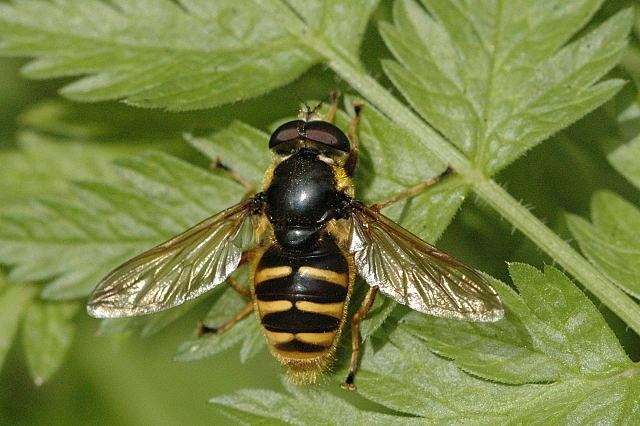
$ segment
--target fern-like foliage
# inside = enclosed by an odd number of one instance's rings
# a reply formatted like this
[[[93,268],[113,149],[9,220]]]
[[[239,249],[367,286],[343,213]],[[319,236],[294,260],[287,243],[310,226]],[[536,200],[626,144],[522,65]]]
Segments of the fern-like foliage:
[[[27,217],[23,215],[7,215],[2,218],[0,255],[6,263],[13,265],[10,278],[17,281],[32,281],[55,278],[43,289],[43,297],[59,300],[87,296],[99,278],[127,258],[165,240],[237,200],[241,192],[239,185],[218,173],[210,173],[163,154],[157,153],[122,161],[118,170],[125,182],[118,186],[95,182],[77,183],[74,188],[78,200],[74,203],[57,199],[43,200],[38,204],[38,212]],[[201,183],[194,187],[193,182]]]
[[[107,146],[89,145],[66,138],[55,138],[39,132],[23,130],[18,136],[18,150],[0,152],[0,161],[3,165],[3,172],[0,176],[0,214],[15,218],[17,223],[21,223],[27,215],[36,221],[44,218],[35,213],[32,203],[36,198],[57,194],[61,199],[69,194],[68,179],[95,178],[109,179],[115,176],[111,163],[116,157],[130,155],[143,147],[132,145],[111,145]],[[78,301],[61,302],[38,299],[39,287],[25,282],[37,280],[37,273],[28,266],[24,272],[25,280],[21,280],[19,268],[12,271],[10,279],[0,272],[0,308],[1,322],[5,325],[0,332],[0,368],[3,363],[5,356],[16,336],[20,335],[28,369],[35,383],[40,385],[50,378],[60,367],[71,344],[76,328],[74,317],[82,303]],[[55,255],[55,248],[42,248],[53,262]],[[0,251],[9,249],[2,242]]]
[[[0,368],[3,364],[6,356],[16,336],[21,334],[23,350],[29,372],[36,385],[41,385],[50,378],[58,370],[71,346],[76,327],[73,317],[82,304],[76,301],[64,302],[37,301],[37,287],[33,285],[27,285],[23,283],[10,283],[3,274],[0,274],[0,320],[4,326],[0,333]]]
[[[381,34],[397,60],[383,62],[385,72],[422,118],[417,117],[370,78],[356,57],[368,19],[378,3],[374,0],[343,2],[269,0],[256,5],[252,2],[158,1],[90,1],[82,2],[27,1],[0,6],[0,33],[4,54],[37,56],[24,72],[35,77],[89,75],[63,89],[68,96],[86,101],[123,98],[131,104],[179,109],[203,108],[258,95],[290,81],[311,65],[323,61],[400,127],[405,128],[441,160],[457,169],[484,199],[544,248],[635,329],[640,329],[640,312],[628,299],[619,304],[615,288],[558,238],[526,212],[486,177],[496,173],[543,139],[581,117],[614,95],[623,82],[617,79],[599,81],[620,59],[632,21],[631,10],[623,10],[582,36],[576,36],[603,3],[597,0],[535,2],[531,0],[472,2],[454,0],[443,2],[400,0],[394,3],[394,23],[381,25]],[[461,148],[464,158],[451,144]]]
[[[8,283],[4,275],[0,275],[0,318],[5,326],[0,334],[0,366],[4,361],[5,357],[19,328],[21,319],[30,301],[36,293],[36,289],[22,285],[12,285]]]
[[[609,155],[609,160],[612,166],[636,187],[640,190],[640,138],[635,138],[635,139],[626,144],[619,147]]]
[[[568,215],[567,219],[569,228],[579,244],[581,249],[592,262],[624,290],[636,298],[640,298],[640,238],[637,233],[640,228],[640,209],[635,205],[625,200],[617,194],[607,191],[598,191],[592,198],[591,210],[592,224],[577,215]],[[627,144],[621,146],[609,156],[611,164],[640,190],[640,148],[639,139],[635,139]]]
[[[625,45],[631,16],[628,12],[620,13],[586,35],[566,45],[567,41],[590,19],[602,2],[595,0],[564,2],[495,1],[474,9],[470,2],[458,1],[445,2],[424,0],[425,10],[413,0],[401,0],[394,3],[394,24],[381,24],[381,34],[398,61],[384,61],[384,67],[389,77],[416,110],[448,139],[466,153],[476,166],[490,174],[495,173],[541,141],[570,124],[614,95],[623,83],[619,80],[597,81],[619,61]]]
[[[3,38],[3,53],[13,55],[34,55],[40,57],[23,69],[27,76],[37,78],[89,75],[63,88],[62,94],[76,100],[95,101],[124,98],[132,105],[180,110],[210,107],[260,95],[291,81],[322,58],[297,41],[298,35],[291,34],[276,10],[283,5],[280,0],[255,2],[248,0],[227,0],[212,2],[204,0],[187,0],[176,2],[169,0],[119,0],[111,2],[91,0],[80,2],[29,1],[0,6],[0,32]],[[369,15],[377,2],[370,0],[349,2],[317,1],[293,2],[297,11],[315,24],[309,30],[341,43],[349,41],[344,54],[351,54],[358,49]]]
[[[483,325],[433,318],[413,313],[400,321],[400,325],[387,330],[389,343],[379,350],[369,349],[365,355],[358,379],[360,394],[396,412],[419,417],[430,423],[517,424],[553,424],[610,422],[630,425],[638,414],[638,366],[631,362],[593,304],[557,269],[548,266],[543,272],[524,264],[511,264],[509,270],[519,294],[504,284],[494,282],[507,306],[506,319],[493,325]],[[244,390],[231,395],[213,398],[211,402],[227,411],[232,418],[243,412],[264,420],[275,418],[298,424],[317,424],[316,412],[320,412],[326,399],[332,399],[327,393],[289,388],[290,395],[270,391]],[[405,417],[388,418],[368,412],[370,421],[383,424],[411,421]],[[304,410],[298,410],[304,399]]]
[[[113,176],[113,169],[109,163],[118,157],[130,155],[136,152],[136,148],[124,145],[104,146],[88,146],[73,139],[48,137],[39,132],[24,130],[18,136],[19,150],[0,152],[0,161],[3,165],[3,172],[0,176],[0,185],[4,189],[0,193],[0,213],[29,211],[29,202],[36,198],[55,193],[59,194],[67,192],[69,179],[93,178],[98,179]]]

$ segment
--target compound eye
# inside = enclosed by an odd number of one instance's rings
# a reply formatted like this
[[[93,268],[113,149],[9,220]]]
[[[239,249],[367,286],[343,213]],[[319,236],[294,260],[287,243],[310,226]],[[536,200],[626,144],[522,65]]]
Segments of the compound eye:
[[[276,129],[271,136],[269,143],[269,148],[271,149],[275,148],[284,143],[293,141],[305,136],[303,134],[304,130],[305,122],[301,120],[295,120],[283,124]]]
[[[349,152],[350,148],[350,144],[348,139],[344,133],[337,127],[330,123],[323,121],[313,121],[305,123],[305,139],[316,142],[340,151]]]

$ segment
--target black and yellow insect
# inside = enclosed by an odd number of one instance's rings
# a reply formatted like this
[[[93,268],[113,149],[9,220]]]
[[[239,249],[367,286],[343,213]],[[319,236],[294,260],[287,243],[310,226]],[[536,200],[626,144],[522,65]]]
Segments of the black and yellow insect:
[[[272,352],[297,382],[311,383],[331,362],[345,321],[356,274],[360,275],[370,287],[361,306],[352,318],[352,354],[349,374],[343,386],[353,389],[360,345],[359,324],[371,307],[378,291],[398,302],[418,311],[438,316],[476,321],[494,321],[502,318],[503,310],[498,295],[478,272],[423,241],[379,213],[385,203],[369,207],[356,200],[352,180],[358,157],[357,125],[359,121],[359,106],[349,128],[349,138],[332,123],[337,107],[337,95],[324,121],[307,108],[300,119],[283,124],[271,136],[269,147],[274,154],[273,165],[266,171],[262,191],[196,225],[182,234],[126,262],[104,278],[94,291],[88,304],[88,312],[94,317],[109,318],[144,315],[179,305],[208,291],[225,281],[248,298],[247,306],[227,323],[216,329],[201,326],[200,333],[221,333],[252,312],[256,312]],[[242,263],[249,263],[251,268],[251,292],[228,277]],[[412,190],[393,199],[413,195]]]

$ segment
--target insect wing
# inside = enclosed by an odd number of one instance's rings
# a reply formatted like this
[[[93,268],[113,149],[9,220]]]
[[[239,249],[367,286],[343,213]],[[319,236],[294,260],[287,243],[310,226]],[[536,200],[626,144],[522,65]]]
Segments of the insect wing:
[[[378,287],[380,291],[394,300],[415,310],[440,317],[462,319],[474,321],[496,321],[503,317],[503,308],[497,293],[479,273],[456,259],[420,239],[381,214],[360,203],[354,203],[352,210],[349,249],[354,254],[357,271],[369,285]]]
[[[255,223],[257,218],[253,211],[252,200],[247,200],[201,222],[185,232],[137,256],[118,267],[101,280],[89,299],[87,310],[90,315],[99,318],[113,318],[143,315],[174,307],[198,296],[220,284],[238,267],[242,253],[256,243]]]

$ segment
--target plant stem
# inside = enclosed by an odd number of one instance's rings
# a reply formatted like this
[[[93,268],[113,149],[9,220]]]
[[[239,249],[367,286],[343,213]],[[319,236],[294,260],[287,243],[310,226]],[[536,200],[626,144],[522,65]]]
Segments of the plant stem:
[[[466,176],[473,174],[474,170],[468,159],[431,127],[427,125],[408,108],[393,96],[389,91],[384,88],[373,78],[360,69],[352,66],[347,62],[335,57],[331,57],[328,65],[342,78],[370,102],[401,127],[414,133],[436,156],[449,165],[457,172]]]
[[[631,327],[637,334],[640,329],[640,307],[627,295],[613,284],[568,244],[546,226],[495,182],[488,178],[475,184],[474,189],[477,194],[530,239],[551,256],[555,261],[576,278],[592,293]]]
[[[640,334],[640,306],[605,277],[583,257],[539,220],[495,182],[476,169],[467,158],[406,106],[394,97],[360,67],[354,66],[349,60],[345,60],[329,47],[319,42],[312,46],[329,61],[328,65],[342,78],[372,104],[397,124],[413,133],[440,159],[448,164],[472,186],[477,195],[490,204],[493,208],[542,249],[560,265],[577,279],[610,309],[630,326],[636,333]]]

